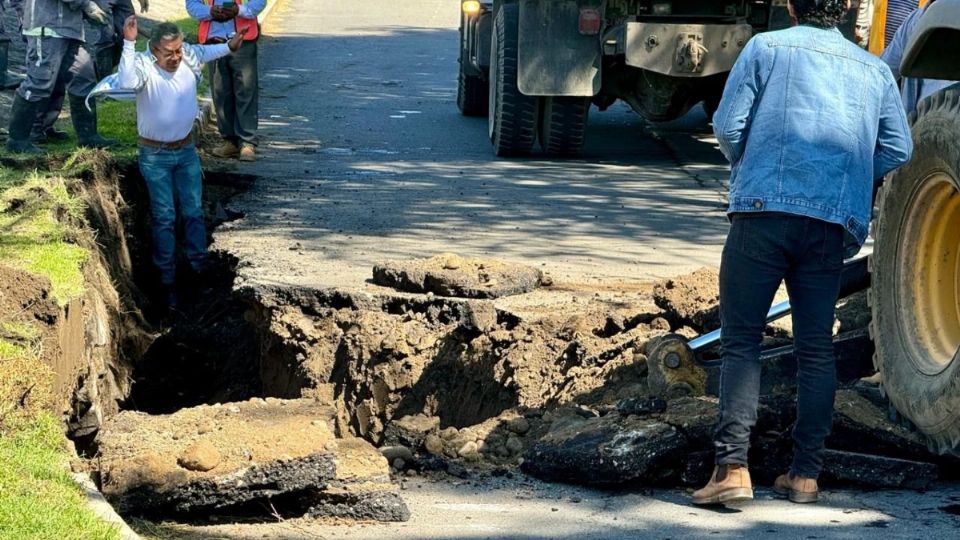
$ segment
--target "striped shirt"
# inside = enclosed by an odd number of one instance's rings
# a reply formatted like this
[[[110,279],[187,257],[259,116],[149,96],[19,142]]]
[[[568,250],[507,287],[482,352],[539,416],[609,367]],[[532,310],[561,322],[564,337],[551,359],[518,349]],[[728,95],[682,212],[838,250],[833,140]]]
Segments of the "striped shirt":
[[[918,5],[917,0],[888,0],[887,7],[885,28],[884,29],[884,43],[888,44],[892,42],[897,31],[906,19],[917,9]]]

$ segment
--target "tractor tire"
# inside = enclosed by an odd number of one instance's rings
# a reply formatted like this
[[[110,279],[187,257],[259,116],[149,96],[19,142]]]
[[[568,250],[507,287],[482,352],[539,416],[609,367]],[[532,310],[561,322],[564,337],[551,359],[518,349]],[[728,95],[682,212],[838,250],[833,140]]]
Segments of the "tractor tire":
[[[522,156],[530,153],[535,142],[538,114],[538,98],[524,95],[518,89],[518,42],[519,4],[505,4],[500,7],[496,13],[492,35],[489,98],[489,118],[488,123],[490,140],[497,156]]]
[[[551,96],[543,98],[542,113],[540,125],[539,140],[544,152],[551,156],[560,157],[575,157],[581,153],[585,139],[586,126],[590,105],[590,98],[580,97],[567,97]]]
[[[872,285],[869,296],[872,312],[871,333],[876,349],[874,364],[882,376],[882,387],[892,406],[925,437],[931,450],[940,453],[954,453],[960,446],[960,278],[960,86],[953,86],[921,102],[915,117],[911,115],[914,149],[913,159],[884,183],[878,195],[878,217],[874,225],[875,249],[871,257]]]

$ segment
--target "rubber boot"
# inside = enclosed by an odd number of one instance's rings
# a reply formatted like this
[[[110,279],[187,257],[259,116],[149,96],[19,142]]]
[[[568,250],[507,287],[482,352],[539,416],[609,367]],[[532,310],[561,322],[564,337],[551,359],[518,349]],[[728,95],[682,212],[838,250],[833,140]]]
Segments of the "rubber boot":
[[[29,102],[17,93],[15,97],[11,108],[9,130],[9,137],[6,144],[6,149],[11,152],[17,153],[40,154],[44,152],[34,144],[28,138],[38,110],[39,102]]]
[[[8,67],[8,62],[10,42],[8,41],[0,41],[0,90],[16,88],[19,84],[19,83],[9,78],[7,71]]]
[[[95,102],[91,101],[92,108],[88,110],[84,102],[85,98],[72,95],[69,95],[69,100],[72,120],[75,131],[77,135],[78,145],[93,148],[108,148],[115,145],[117,141],[104,138],[97,133],[97,123],[96,106]]]
[[[57,142],[69,140],[69,136],[66,132],[55,129],[54,125],[59,116],[62,105],[62,96],[55,104],[50,98],[39,100],[38,113],[31,130],[30,139],[34,143]]]

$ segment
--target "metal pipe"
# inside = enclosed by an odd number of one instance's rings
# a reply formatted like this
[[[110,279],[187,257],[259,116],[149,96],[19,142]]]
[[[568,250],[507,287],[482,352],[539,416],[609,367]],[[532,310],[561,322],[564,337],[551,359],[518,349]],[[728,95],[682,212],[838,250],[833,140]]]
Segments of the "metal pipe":
[[[710,348],[718,343],[721,335],[721,329],[718,329],[691,340],[687,343],[691,350],[695,352],[705,349]],[[784,301],[772,306],[768,312],[765,322],[769,323],[788,315],[791,311],[790,301]]]

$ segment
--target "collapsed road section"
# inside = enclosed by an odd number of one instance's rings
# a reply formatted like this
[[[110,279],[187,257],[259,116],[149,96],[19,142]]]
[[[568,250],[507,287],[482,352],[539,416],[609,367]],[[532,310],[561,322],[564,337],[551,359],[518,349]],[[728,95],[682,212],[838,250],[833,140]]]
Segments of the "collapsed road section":
[[[712,464],[710,438],[716,415],[716,370],[687,363],[666,367],[650,360],[652,351],[679,335],[693,337],[717,328],[717,274],[709,268],[654,284],[613,301],[600,298],[520,311],[508,309],[493,299],[539,288],[564,292],[575,285],[557,283],[538,270],[507,263],[444,254],[430,260],[394,261],[376,266],[373,292],[271,287],[233,288],[236,260],[219,253],[217,276],[180,317],[159,324],[150,309],[146,251],[136,240],[146,218],[137,209],[146,207],[134,181],[118,192],[116,170],[97,161],[73,188],[85,193],[88,220],[99,232],[97,288],[110,316],[92,318],[101,302],[91,296],[85,309],[70,309],[87,317],[85,341],[99,344],[77,387],[63,396],[71,433],[104,494],[124,515],[190,521],[213,517],[273,520],[279,515],[399,521],[410,518],[399,486],[406,476],[478,478],[522,472],[548,480],[606,486],[694,485],[703,481]],[[958,468],[954,460],[929,454],[923,439],[908,428],[887,420],[886,404],[875,383],[860,378],[872,374],[870,340],[849,342],[837,368],[844,387],[839,394],[825,475],[832,480],[887,487],[920,488]],[[785,468],[789,455],[796,364],[788,351],[766,355],[763,405],[754,445],[755,477],[766,482]],[[838,334],[864,328],[870,321],[863,294],[850,296],[837,307]],[[211,226],[232,216],[222,202],[236,191],[237,179],[209,177],[208,208]],[[790,322],[782,319],[769,326],[763,343],[771,352],[791,342]],[[665,392],[664,376],[688,383],[683,392]],[[50,305],[44,318],[59,324],[57,309]]]

